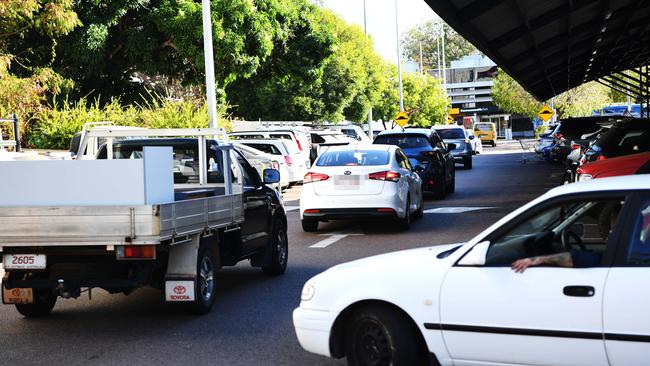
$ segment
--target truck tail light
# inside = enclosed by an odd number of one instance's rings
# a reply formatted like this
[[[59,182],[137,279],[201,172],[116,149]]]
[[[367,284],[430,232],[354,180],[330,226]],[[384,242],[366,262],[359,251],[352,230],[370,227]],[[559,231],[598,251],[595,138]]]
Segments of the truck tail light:
[[[329,176],[325,174],[312,172],[308,172],[304,177],[303,182],[303,184],[316,182],[323,181],[329,179]]]
[[[156,259],[156,249],[154,245],[131,245],[127,246],[116,246],[116,258],[119,260],[151,260]]]
[[[368,178],[372,180],[378,180],[385,181],[398,182],[401,176],[399,173],[392,171],[381,171],[383,172],[378,172],[369,174]]]
[[[288,166],[292,166],[293,164],[293,160],[291,156],[289,155],[284,155],[285,162]]]

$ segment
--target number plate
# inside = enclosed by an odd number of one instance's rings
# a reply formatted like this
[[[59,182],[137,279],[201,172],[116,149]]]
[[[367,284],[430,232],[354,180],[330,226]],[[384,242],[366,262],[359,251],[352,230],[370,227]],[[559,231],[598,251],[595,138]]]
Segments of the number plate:
[[[17,269],[46,269],[46,255],[32,254],[5,254],[3,258],[3,263],[4,269],[8,270]]]
[[[334,176],[334,185],[340,188],[345,189],[358,189],[360,186],[360,180],[359,176]]]

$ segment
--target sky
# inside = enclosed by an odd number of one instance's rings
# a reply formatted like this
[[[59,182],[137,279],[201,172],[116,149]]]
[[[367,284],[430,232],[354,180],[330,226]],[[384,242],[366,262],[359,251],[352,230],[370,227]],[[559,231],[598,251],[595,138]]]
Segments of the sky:
[[[366,11],[368,31],[372,36],[375,48],[385,59],[397,63],[395,16],[395,0],[366,0]],[[437,18],[437,16],[423,0],[397,0],[398,10],[399,31],[401,35],[421,22]],[[357,24],[363,27],[364,21],[363,0],[321,0],[322,4],[340,15],[348,22]]]

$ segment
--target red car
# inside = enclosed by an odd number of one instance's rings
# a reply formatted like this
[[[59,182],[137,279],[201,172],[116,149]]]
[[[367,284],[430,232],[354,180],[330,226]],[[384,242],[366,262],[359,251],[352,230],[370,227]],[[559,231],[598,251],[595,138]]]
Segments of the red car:
[[[643,165],[650,161],[650,152],[645,152],[643,153],[634,154],[608,159],[600,160],[583,165],[577,169],[578,176],[577,181],[584,181],[592,179],[616,176],[636,174]]]

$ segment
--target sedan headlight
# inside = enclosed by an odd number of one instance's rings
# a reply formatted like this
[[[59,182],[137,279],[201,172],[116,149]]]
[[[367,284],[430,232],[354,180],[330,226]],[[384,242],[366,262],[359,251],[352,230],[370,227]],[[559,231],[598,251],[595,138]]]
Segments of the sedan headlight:
[[[588,174],[579,174],[578,177],[578,182],[582,182],[586,181],[591,180],[593,179],[592,175]]]
[[[314,296],[315,292],[315,287],[313,283],[307,282],[304,286],[301,293],[301,301],[307,301],[311,300]]]

